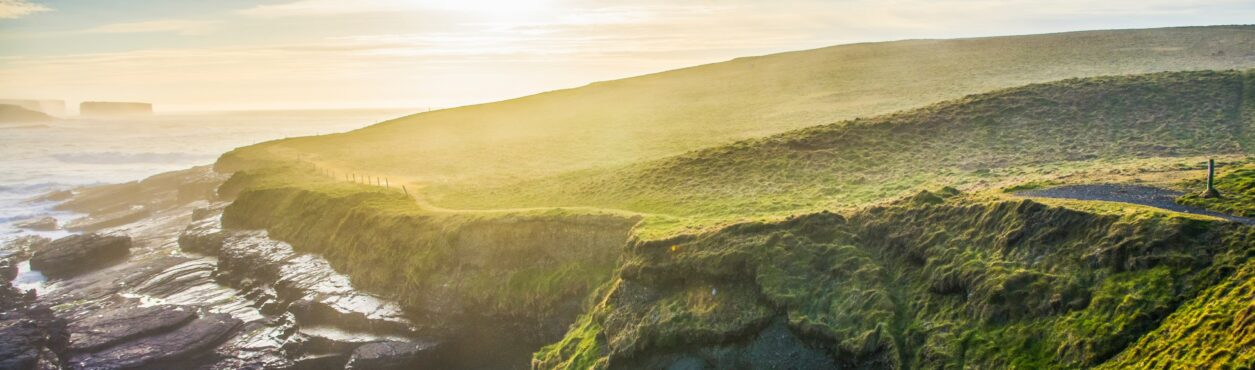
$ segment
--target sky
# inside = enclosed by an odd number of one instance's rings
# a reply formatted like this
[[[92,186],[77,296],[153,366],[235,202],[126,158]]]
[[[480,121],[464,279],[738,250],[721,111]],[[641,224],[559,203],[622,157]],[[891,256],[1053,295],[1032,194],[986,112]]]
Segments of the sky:
[[[0,0],[0,98],[65,99],[71,107],[84,100],[152,102],[160,112],[223,110],[375,108],[443,108],[505,99],[556,89],[742,57],[856,42],[1024,34],[1084,30],[1251,23],[1255,18],[1255,1],[1247,0],[732,0],[656,0],[636,1],[580,0],[305,0],[239,1]]]

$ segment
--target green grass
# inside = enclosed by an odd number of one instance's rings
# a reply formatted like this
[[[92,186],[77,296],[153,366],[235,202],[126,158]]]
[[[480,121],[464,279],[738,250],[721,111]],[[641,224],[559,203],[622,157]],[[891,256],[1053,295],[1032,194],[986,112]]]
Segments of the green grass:
[[[1255,217],[1255,167],[1247,166],[1229,171],[1223,170],[1217,174],[1217,178],[1214,185],[1221,194],[1220,198],[1204,198],[1199,195],[1206,186],[1203,180],[1196,180],[1187,182],[1186,187],[1190,192],[1177,199],[1178,203],[1200,207],[1224,213],[1245,217]]]
[[[820,209],[864,204],[940,185],[975,186],[1011,179],[1029,180],[1046,175],[1081,171],[1147,158],[1247,153],[1242,141],[1249,124],[1237,112],[1241,106],[1246,72],[1184,72],[1069,80],[986,93],[905,112],[820,126],[618,168],[583,171],[496,188],[439,189],[446,196],[436,201],[457,208],[488,208],[503,204],[514,206],[593,206],[718,221],[816,211]]]
[[[1176,310],[1158,327],[1102,367],[1111,369],[1138,368],[1248,369],[1255,363],[1255,350],[1251,350],[1255,342],[1255,298],[1255,260],[1248,257],[1245,263],[1238,266],[1231,275]]]
[[[765,323],[780,317],[810,348],[822,350],[842,367],[869,368],[1080,368],[1097,366],[1148,340],[1159,346],[1172,344],[1142,336],[1156,330],[1179,306],[1197,304],[1197,294],[1229,294],[1218,319],[1244,320],[1245,314],[1233,312],[1250,292],[1213,289],[1252,252],[1249,231],[1231,224],[1198,220],[1155,211],[1131,210],[1124,214],[1098,214],[1042,205],[1029,201],[983,201],[963,195],[934,196],[942,200],[920,203],[921,196],[843,216],[819,213],[779,222],[739,224],[707,234],[630,245],[613,283],[564,339],[538,352],[534,363],[547,368],[575,364],[599,367],[636,367],[668,362],[678,354],[698,354],[711,363],[727,363],[729,357],[754,359],[771,355],[752,351],[716,356],[712,348],[759,340]],[[1190,349],[1230,364],[1241,364],[1240,349],[1250,332],[1227,320],[1225,325],[1206,334],[1206,342],[1237,340],[1222,352],[1199,345]],[[1229,358],[1212,353],[1233,353]]]

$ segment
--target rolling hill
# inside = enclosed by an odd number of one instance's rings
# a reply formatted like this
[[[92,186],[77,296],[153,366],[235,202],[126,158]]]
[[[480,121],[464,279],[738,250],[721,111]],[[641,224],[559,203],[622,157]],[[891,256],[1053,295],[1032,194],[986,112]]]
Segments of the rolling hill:
[[[550,178],[482,190],[450,189],[441,203],[464,208],[488,208],[500,203],[521,206],[590,206],[703,218],[738,218],[863,204],[932,186],[963,186],[1037,174],[1063,173],[1143,158],[1249,153],[1255,146],[1255,120],[1243,107],[1255,105],[1255,74],[1248,72],[1221,72],[1201,71],[1066,80],[978,94],[914,110],[820,126],[617,168],[576,172]]]
[[[1255,26],[1206,27],[1103,31],[949,40],[918,40],[842,45],[819,49],[746,58],[533,95],[511,100],[417,114],[347,133],[277,141],[244,148],[229,153],[220,164],[243,163],[250,159],[304,159],[346,172],[386,177],[427,187],[438,197],[441,190],[491,187],[578,170],[623,165],[817,125],[893,112],[992,90],[1068,78],[1179,70],[1255,68]],[[511,204],[485,205],[504,209]]]

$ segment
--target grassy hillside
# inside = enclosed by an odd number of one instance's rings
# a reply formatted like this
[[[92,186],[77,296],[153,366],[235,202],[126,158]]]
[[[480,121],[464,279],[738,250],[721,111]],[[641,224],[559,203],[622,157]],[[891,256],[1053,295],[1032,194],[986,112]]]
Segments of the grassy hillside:
[[[615,278],[566,338],[537,352],[534,364],[541,368],[660,368],[681,363],[690,368],[1085,368],[1109,363],[1117,365],[1208,364],[1221,367],[1249,365],[1249,273],[1254,233],[1238,225],[1198,220],[1144,210],[1085,212],[1026,201],[991,200],[949,193],[923,193],[896,203],[849,214],[816,213],[774,223],[742,223],[709,234],[630,244]]]
[[[1202,71],[1066,80],[980,94],[905,112],[820,126],[619,168],[583,171],[491,189],[447,188],[437,202],[454,207],[485,208],[501,204],[516,206],[594,206],[708,219],[739,218],[856,205],[897,196],[926,187],[977,185],[1013,178],[1022,179],[1069,172],[1145,158],[1248,153],[1253,121],[1240,114],[1244,95],[1255,91],[1255,73],[1233,71],[1221,72]]]
[[[1079,32],[1041,35],[947,40],[918,40],[857,44],[748,58],[613,81],[493,103],[418,114],[344,134],[285,140],[240,149],[225,158],[226,162],[242,164],[238,159],[303,157],[343,171],[402,179],[425,185],[447,185],[446,189],[497,185],[577,170],[632,163],[820,124],[887,113],[991,90],[1073,77],[1197,69],[1255,68],[1249,50],[1255,50],[1255,27],[1235,26]],[[485,204],[490,209],[510,206]]]

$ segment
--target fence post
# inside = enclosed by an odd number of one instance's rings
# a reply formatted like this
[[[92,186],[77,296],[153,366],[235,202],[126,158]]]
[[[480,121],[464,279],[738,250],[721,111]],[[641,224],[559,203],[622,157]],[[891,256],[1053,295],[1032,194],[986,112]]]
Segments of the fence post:
[[[404,185],[401,186],[406,195],[409,196],[408,191]]]
[[[1214,188],[1214,183],[1215,163],[1214,159],[1209,159],[1208,164],[1208,173],[1206,183],[1207,188],[1206,189],[1201,196],[1204,198],[1216,198],[1220,197],[1220,193]]]

